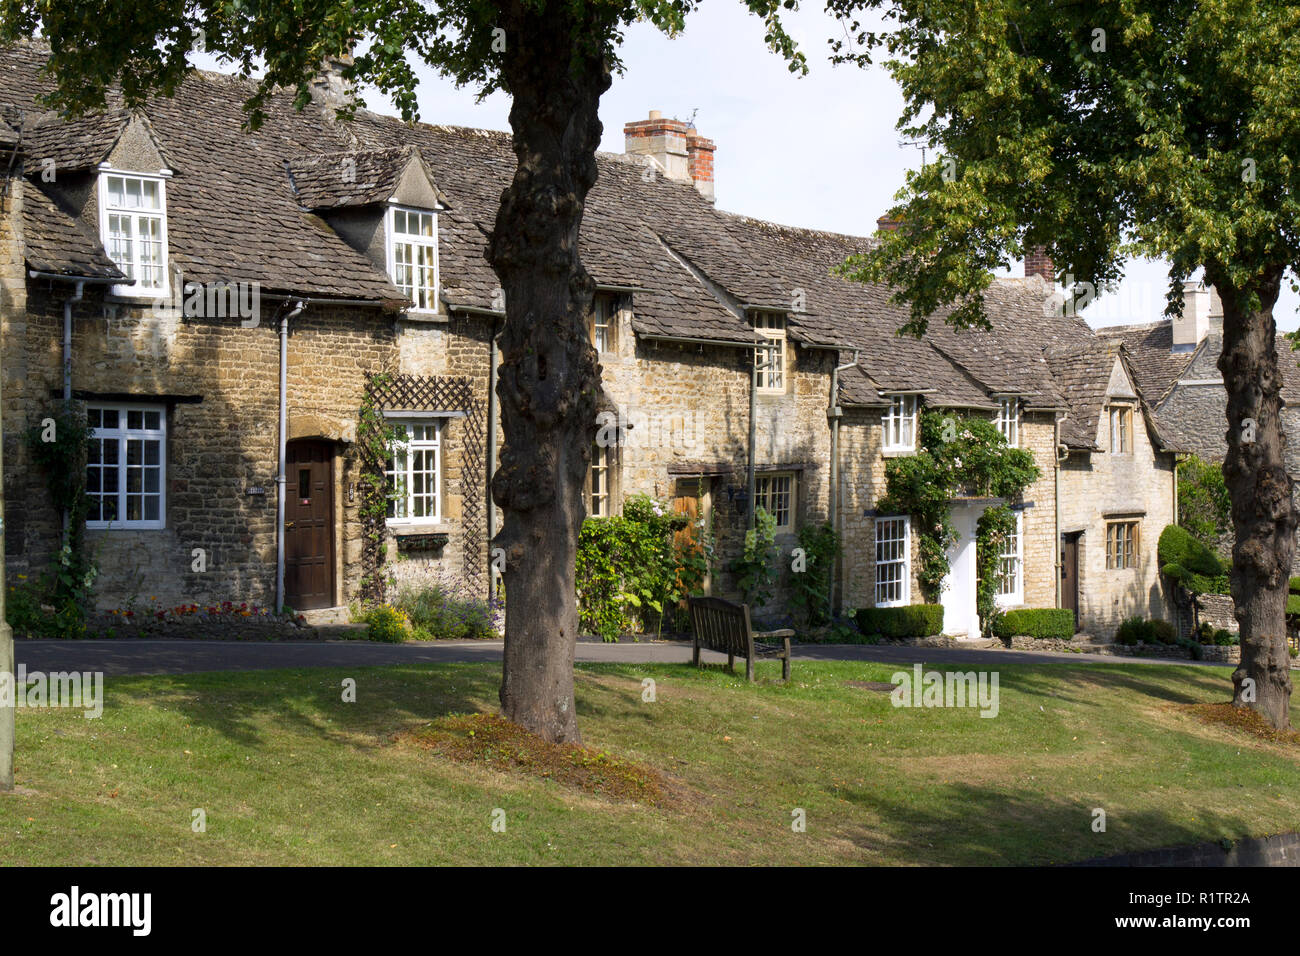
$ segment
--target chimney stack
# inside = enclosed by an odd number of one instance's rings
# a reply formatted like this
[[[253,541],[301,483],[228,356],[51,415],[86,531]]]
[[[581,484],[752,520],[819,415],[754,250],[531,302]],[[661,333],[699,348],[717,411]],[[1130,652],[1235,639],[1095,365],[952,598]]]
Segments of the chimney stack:
[[[877,218],[877,232],[893,232],[898,230],[902,224],[902,220],[892,218],[887,214]]]
[[[1047,256],[1044,248],[1040,246],[1029,250],[1025,257],[1024,264],[1024,272],[1026,277],[1036,275],[1040,276],[1050,285],[1055,285],[1055,270],[1053,260]]]
[[[1172,352],[1190,352],[1207,336],[1210,325],[1211,303],[1212,299],[1210,291],[1203,282],[1196,280],[1188,280],[1183,282],[1183,303],[1182,316],[1172,318]]]
[[[714,182],[713,155],[716,148],[714,142],[699,135],[693,127],[679,120],[664,118],[659,110],[650,110],[648,119],[630,122],[625,125],[625,153],[630,156],[641,156],[661,175],[676,181],[693,183],[698,191],[710,201],[714,201]]]
[[[312,99],[330,117],[352,100],[353,94],[351,84],[346,81],[343,74],[344,69],[353,65],[355,58],[349,53],[335,56],[327,56],[322,63],[321,68],[308,85]]]

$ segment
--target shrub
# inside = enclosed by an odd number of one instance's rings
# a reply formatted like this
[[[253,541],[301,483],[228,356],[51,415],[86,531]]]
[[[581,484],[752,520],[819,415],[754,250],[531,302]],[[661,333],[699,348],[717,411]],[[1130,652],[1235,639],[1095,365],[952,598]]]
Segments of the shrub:
[[[880,635],[890,638],[924,637],[938,634],[942,631],[943,615],[943,605],[927,604],[885,608],[865,608],[857,611],[857,623],[862,635]]]
[[[1239,639],[1237,635],[1232,633],[1225,629],[1221,628],[1213,631],[1213,643],[1218,646],[1233,646],[1237,644]]]
[[[1153,622],[1137,616],[1124,620],[1118,628],[1115,635],[1115,642],[1124,645],[1134,645],[1140,642],[1147,643],[1153,643],[1155,639]]]
[[[1232,531],[1230,500],[1220,464],[1205,461],[1193,454],[1178,464],[1178,504],[1179,524],[1197,539],[1208,544],[1223,538]]]
[[[1224,594],[1229,593],[1228,573],[1230,569],[1209,547],[1194,537],[1185,529],[1175,525],[1168,525],[1162,532],[1159,539],[1157,551],[1162,573],[1192,592]]]
[[[831,583],[831,572],[838,550],[838,537],[829,522],[818,524],[810,523],[802,526],[798,532],[799,545],[804,551],[804,567],[791,573],[791,606],[799,609],[802,620],[809,626],[818,626],[829,622],[828,605]]]
[[[1177,634],[1174,625],[1170,622],[1163,620],[1151,620],[1151,626],[1153,635],[1156,640],[1164,644],[1173,644],[1177,643]]]
[[[686,527],[688,519],[646,495],[637,495],[625,500],[622,515],[586,519],[581,528],[576,559],[576,577],[580,628],[586,633],[599,634],[605,641],[616,641],[620,635],[638,630],[647,631],[661,626],[663,613],[685,597],[683,559],[673,542],[674,533]]]
[[[1198,641],[1187,638],[1178,638],[1176,643],[1189,651],[1192,660],[1203,660],[1203,655],[1202,645]]]
[[[409,618],[414,637],[421,640],[440,639],[496,639],[500,637],[495,626],[493,608],[486,601],[470,598],[463,598],[448,592],[438,585],[419,589],[403,589],[392,604]]]
[[[1075,630],[1074,612],[1067,609],[1045,608],[1032,608],[1012,610],[996,616],[992,628],[996,636],[1006,638],[1018,635],[1025,635],[1040,639],[1054,638],[1068,640],[1073,637]]]
[[[409,634],[409,621],[400,610],[389,605],[382,605],[371,609],[364,615],[367,626],[367,638],[372,641],[398,643],[405,641]]]

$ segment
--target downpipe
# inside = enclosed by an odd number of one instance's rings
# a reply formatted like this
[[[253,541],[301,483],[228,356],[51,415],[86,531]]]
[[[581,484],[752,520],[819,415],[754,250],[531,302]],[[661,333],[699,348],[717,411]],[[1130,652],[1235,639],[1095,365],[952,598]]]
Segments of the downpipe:
[[[282,315],[279,324],[279,374],[278,397],[278,454],[276,524],[277,553],[276,558],[276,586],[275,605],[277,614],[283,613],[284,601],[285,555],[285,536],[284,532],[285,510],[287,439],[287,357],[289,322],[304,311],[307,303],[300,300],[295,302],[291,309]]]

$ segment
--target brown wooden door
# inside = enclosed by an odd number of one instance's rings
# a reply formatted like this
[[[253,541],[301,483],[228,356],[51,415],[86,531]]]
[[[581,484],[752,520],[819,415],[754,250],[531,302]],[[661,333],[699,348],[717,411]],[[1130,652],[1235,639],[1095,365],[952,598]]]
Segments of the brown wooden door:
[[[330,607],[334,602],[334,560],[333,447],[331,442],[309,440],[288,442],[286,453],[285,552],[285,603],[296,610]]]
[[[673,544],[679,554],[697,559],[703,556],[702,537],[699,521],[705,510],[706,504],[701,495],[706,495],[708,482],[697,479],[682,479],[677,481],[672,505],[674,512],[688,516],[689,524],[684,528],[673,533]],[[698,587],[707,594],[711,584],[707,574]],[[685,607],[684,600],[679,606]],[[684,583],[679,579],[679,586]]]
[[[1062,607],[1073,611],[1076,630],[1078,626],[1078,571],[1079,533],[1064,535],[1062,546],[1062,583],[1061,592]]]

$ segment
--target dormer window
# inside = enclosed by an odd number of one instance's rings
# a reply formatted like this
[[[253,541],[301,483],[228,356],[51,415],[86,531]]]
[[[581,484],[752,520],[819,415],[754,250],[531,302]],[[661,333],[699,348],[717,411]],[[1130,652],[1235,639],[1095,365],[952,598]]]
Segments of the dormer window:
[[[134,283],[114,287],[116,294],[166,296],[168,287],[167,270],[168,255],[167,244],[165,183],[164,176],[102,170],[100,176],[98,194],[102,243],[109,257]]]
[[[1005,439],[1008,446],[1017,447],[1018,443],[1020,420],[1020,407],[1019,400],[1015,398],[1005,398],[1000,401],[996,422],[997,428]]]
[[[1109,407],[1110,437],[1110,450],[1112,454],[1130,454],[1133,450],[1133,406],[1121,405],[1113,405]]]
[[[757,313],[754,319],[755,337],[756,341],[754,355],[757,390],[761,393],[784,394],[786,389],[785,365],[786,325],[784,316],[776,313]]]
[[[890,406],[882,417],[883,433],[883,451],[888,452],[903,452],[915,450],[915,443],[918,403],[916,394],[901,394],[890,397]]]
[[[393,206],[389,210],[389,273],[397,287],[414,303],[411,311],[436,313],[438,309],[437,221],[435,212]]]

